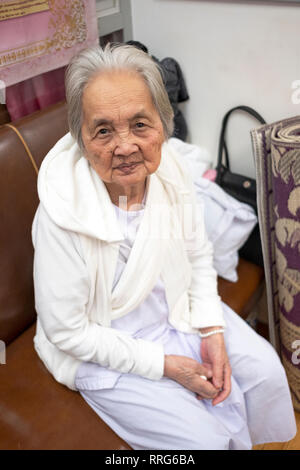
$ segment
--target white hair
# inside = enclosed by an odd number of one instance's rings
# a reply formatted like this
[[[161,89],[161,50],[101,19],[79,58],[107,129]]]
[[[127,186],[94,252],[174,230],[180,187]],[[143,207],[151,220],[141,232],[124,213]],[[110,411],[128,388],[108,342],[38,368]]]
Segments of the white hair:
[[[66,96],[68,107],[68,121],[71,134],[76,140],[81,149],[84,149],[81,132],[82,122],[82,96],[85,88],[91,78],[103,71],[118,70],[134,70],[143,78],[150,92],[153,102],[160,117],[163,127],[166,140],[173,134],[173,110],[166,91],[159,66],[147,53],[133,46],[120,44],[114,45],[107,44],[103,50],[100,46],[92,47],[84,50],[72,58],[67,69],[65,82],[66,90]]]

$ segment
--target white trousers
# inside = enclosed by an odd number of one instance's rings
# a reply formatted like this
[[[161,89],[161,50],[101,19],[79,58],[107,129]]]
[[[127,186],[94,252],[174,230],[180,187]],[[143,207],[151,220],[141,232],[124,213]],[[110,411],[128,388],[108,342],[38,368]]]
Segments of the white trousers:
[[[82,396],[100,417],[123,439],[135,450],[194,450],[251,449],[253,445],[269,442],[279,442],[291,440],[297,431],[290,393],[284,369],[274,348],[251,328],[234,312],[227,306],[223,304],[226,323],[225,340],[232,371],[232,392],[224,402],[214,407],[209,400],[198,401],[194,394],[177,383],[165,377],[158,381],[153,381],[131,374],[120,374],[109,370],[103,378],[101,389],[90,378],[102,373],[104,368],[90,363],[79,371],[76,384]],[[200,338],[196,335],[185,334],[171,328],[164,346],[166,354],[182,354],[201,361],[200,354]]]

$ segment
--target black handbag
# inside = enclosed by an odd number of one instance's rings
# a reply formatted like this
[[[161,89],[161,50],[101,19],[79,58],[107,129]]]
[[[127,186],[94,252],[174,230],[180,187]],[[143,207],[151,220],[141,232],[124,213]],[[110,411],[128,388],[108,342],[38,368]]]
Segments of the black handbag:
[[[223,119],[222,124],[219,142],[216,183],[220,185],[224,191],[241,202],[248,204],[254,209],[257,215],[256,181],[253,179],[230,171],[229,155],[225,135],[229,117],[235,110],[242,110],[256,118],[261,124],[266,124],[266,121],[253,109],[247,106],[238,106],[229,110],[225,115]],[[243,258],[258,265],[263,267],[263,259],[260,235],[259,226],[257,223],[250,235],[248,239],[239,251],[239,255]]]

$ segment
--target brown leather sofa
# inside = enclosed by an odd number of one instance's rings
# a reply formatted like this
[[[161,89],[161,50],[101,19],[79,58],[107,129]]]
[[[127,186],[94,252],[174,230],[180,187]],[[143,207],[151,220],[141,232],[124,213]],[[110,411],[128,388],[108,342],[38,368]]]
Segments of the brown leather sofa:
[[[0,284],[0,339],[6,343],[6,363],[0,365],[0,449],[104,449],[109,450],[130,449],[92,410],[84,401],[78,393],[70,390],[56,382],[48,372],[36,354],[33,345],[36,315],[34,305],[33,282],[32,278],[33,250],[31,239],[31,227],[34,214],[38,204],[36,185],[37,175],[23,143],[13,129],[6,126],[0,126],[0,237],[1,259]],[[47,153],[57,140],[67,132],[66,109],[65,103],[60,103],[33,114],[13,123],[27,144],[38,168]],[[262,269],[241,259],[238,267],[239,281],[234,284],[219,278],[219,292],[224,301],[244,318],[257,296],[263,277]]]

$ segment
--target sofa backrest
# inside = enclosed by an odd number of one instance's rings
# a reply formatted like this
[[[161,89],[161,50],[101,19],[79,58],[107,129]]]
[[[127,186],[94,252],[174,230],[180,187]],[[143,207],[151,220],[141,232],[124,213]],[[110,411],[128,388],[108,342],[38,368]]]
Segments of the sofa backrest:
[[[31,238],[31,230],[33,218],[38,205],[37,184],[37,175],[23,144],[14,130],[6,126],[0,126],[0,267],[0,340],[8,344],[33,323],[36,317],[34,306],[33,279],[33,248]],[[20,120],[11,123],[22,135],[30,150],[38,168],[48,152],[59,139],[68,132],[66,104],[62,102],[41,111],[36,112]]]

